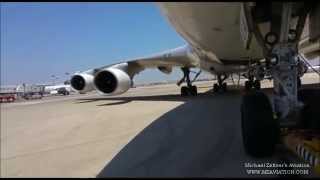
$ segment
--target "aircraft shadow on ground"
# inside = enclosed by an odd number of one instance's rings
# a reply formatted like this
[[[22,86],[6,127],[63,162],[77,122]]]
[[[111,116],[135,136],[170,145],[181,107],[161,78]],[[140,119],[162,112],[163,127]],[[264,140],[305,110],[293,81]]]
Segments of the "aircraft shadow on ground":
[[[233,170],[242,167],[241,160],[238,158],[244,153],[241,147],[240,121],[238,121],[240,114],[239,110],[240,100],[239,92],[234,91],[216,96],[207,92],[202,94],[198,97],[190,100],[166,113],[154,121],[144,129],[127,144],[99,173],[96,177],[180,177],[203,176],[209,171],[225,161],[235,161],[239,163],[233,167],[227,164],[226,168],[218,171],[222,174],[229,174],[230,168],[234,169]],[[137,97],[129,97],[134,100],[158,100],[163,98],[172,100],[181,99],[178,95],[169,95],[167,96]],[[123,97],[119,99],[130,99],[127,97]]]
[[[221,93],[212,93],[212,90],[207,91],[202,93],[198,93],[198,95],[197,96],[183,97],[179,94],[156,95],[142,96],[130,96],[110,97],[105,97],[89,98],[85,98],[77,99],[77,104],[85,103],[98,102],[96,101],[103,102],[107,102],[109,103],[105,103],[97,105],[98,106],[104,106],[119,105],[128,103],[134,101],[179,101],[183,102],[188,101],[188,100],[193,98],[200,99],[206,98],[209,96],[219,95]],[[227,92],[230,93],[236,93],[240,90],[236,89],[231,89]],[[109,101],[119,101],[117,102],[108,102]]]
[[[95,177],[199,177],[252,177],[246,173],[244,162],[262,162],[275,163],[279,162],[277,158],[265,159],[256,159],[248,156],[245,152],[242,143],[240,111],[241,97],[242,92],[238,90],[234,89],[226,93],[218,94],[214,94],[210,91],[201,93],[196,97],[180,97],[180,95],[168,95],[124,97],[91,98],[79,100],[86,101],[122,100],[117,104],[133,101],[186,101],[183,104],[171,110],[155,120],[140,132],[114,156],[112,160],[107,163]],[[265,91],[272,91],[268,87]]]
[[[187,99],[181,96],[177,94],[178,95],[159,95],[141,96],[135,96],[129,97],[131,96],[115,97],[104,97],[92,98],[88,98],[78,99],[79,102],[76,103],[87,103],[99,101],[103,102],[104,101],[124,101],[124,103],[125,103],[133,101],[184,101]],[[106,105],[114,105],[114,103],[110,103],[112,104],[103,104]],[[119,103],[122,104],[124,104],[123,103]]]
[[[206,98],[209,96],[222,94],[220,93],[214,93],[213,94],[212,89],[202,93],[198,93],[198,96],[194,97],[183,97],[179,94],[156,95],[144,96],[130,96],[110,97],[86,98],[77,99],[77,100],[76,104],[87,103],[95,102],[99,101],[102,102],[106,101],[107,103],[99,104],[95,106],[106,106],[119,105],[129,103],[133,101],[179,101],[184,102],[192,98],[196,98],[200,99],[202,98]],[[236,93],[240,92],[243,94],[246,92],[242,91],[241,87],[234,85],[229,85],[228,89],[228,93]],[[320,88],[320,84],[316,83],[314,84],[309,84],[303,85],[303,89],[314,88]],[[262,90],[268,94],[272,94],[272,92],[273,88],[269,87]],[[119,101],[117,102],[108,102],[109,101]],[[202,88],[209,88],[207,87],[199,87]]]

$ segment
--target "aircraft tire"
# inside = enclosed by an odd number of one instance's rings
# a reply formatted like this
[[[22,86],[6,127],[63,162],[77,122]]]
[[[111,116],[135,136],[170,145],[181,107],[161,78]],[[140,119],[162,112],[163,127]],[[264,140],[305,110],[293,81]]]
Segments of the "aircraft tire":
[[[215,83],[213,87],[213,91],[216,92],[220,91],[219,90],[219,85]]]
[[[255,80],[253,83],[253,85],[256,90],[260,90],[261,88],[261,84],[259,80]]]
[[[227,83],[223,83],[222,86],[223,93],[224,92],[228,91],[227,90]]]
[[[258,91],[250,92],[243,97],[241,107],[241,120],[242,136],[245,152],[251,156],[256,157],[267,157],[272,155],[275,150],[275,146],[278,141],[279,137],[279,129],[278,121],[273,118],[273,113],[271,105],[268,98],[264,93]]]
[[[297,77],[297,85],[298,89],[300,89],[302,84],[301,79],[300,77]]]
[[[189,91],[188,87],[184,86],[182,87],[181,88],[181,96],[186,97],[184,96],[188,96],[189,92]]]
[[[301,128],[305,129],[309,129],[320,130],[320,123],[318,113],[319,115],[319,108],[318,103],[320,100],[320,93],[319,89],[315,88],[316,89],[300,89],[298,92],[298,100],[303,102],[304,104],[304,106],[301,111]]]
[[[245,81],[245,90],[247,91],[251,90],[252,86],[252,85],[251,81]]]
[[[197,87],[195,86],[191,86],[189,90],[191,95],[196,96],[197,96]]]

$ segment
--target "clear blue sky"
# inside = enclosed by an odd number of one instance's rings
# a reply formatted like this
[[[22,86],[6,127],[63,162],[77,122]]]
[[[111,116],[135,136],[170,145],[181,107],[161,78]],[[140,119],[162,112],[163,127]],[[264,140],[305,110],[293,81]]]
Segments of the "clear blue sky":
[[[1,85],[13,85],[23,83],[43,83],[52,82],[51,74],[59,77],[58,81],[62,81],[67,79],[66,72],[72,73],[76,71],[94,68],[132,58],[144,56],[185,44],[185,41],[179,36],[162,15],[156,4],[152,3],[126,3],[1,3]],[[157,70],[148,70],[141,73],[135,77],[135,82],[145,82],[165,80],[173,80],[181,78],[179,69],[170,75],[163,74]]]

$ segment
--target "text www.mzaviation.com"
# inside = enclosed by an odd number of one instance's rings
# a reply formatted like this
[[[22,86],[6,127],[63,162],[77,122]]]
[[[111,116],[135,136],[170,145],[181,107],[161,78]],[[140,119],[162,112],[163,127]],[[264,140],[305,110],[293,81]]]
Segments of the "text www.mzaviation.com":
[[[252,175],[306,175],[310,174],[310,165],[306,163],[307,164],[301,163],[303,164],[292,163],[286,164],[288,163],[279,163],[281,164],[275,163],[244,163],[244,167],[246,168],[246,173]],[[286,168],[284,169],[281,168]]]

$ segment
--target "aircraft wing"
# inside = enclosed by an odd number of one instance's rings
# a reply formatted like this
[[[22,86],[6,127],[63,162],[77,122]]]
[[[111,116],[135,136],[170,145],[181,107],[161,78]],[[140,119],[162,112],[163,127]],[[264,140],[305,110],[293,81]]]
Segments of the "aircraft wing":
[[[163,52],[148,56],[144,57],[127,60],[118,63],[96,68],[81,72],[77,73],[71,77],[71,86],[76,90],[83,93],[96,89],[97,90],[105,88],[110,81],[114,80],[114,84],[110,84],[110,86],[117,86],[109,90],[101,91],[105,94],[117,94],[120,92],[126,91],[131,85],[133,77],[140,72],[148,68],[157,68],[162,72],[167,74],[171,73],[173,67],[199,67],[199,57],[194,53],[192,53],[192,49],[187,45],[185,45],[177,48],[168,50]],[[117,91],[118,86],[119,87],[118,92]]]
[[[195,55],[191,53],[191,48],[185,45],[180,47],[173,49],[168,50],[163,52],[148,56],[144,57],[136,58],[128,60],[114,64],[109,65],[94,69],[94,72],[97,72],[102,69],[109,68],[115,68],[120,69],[126,72],[132,79],[135,74],[136,74],[142,71],[147,68],[157,68],[162,72],[168,74],[172,71],[172,67],[196,67],[199,62],[199,60]]]

